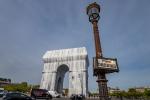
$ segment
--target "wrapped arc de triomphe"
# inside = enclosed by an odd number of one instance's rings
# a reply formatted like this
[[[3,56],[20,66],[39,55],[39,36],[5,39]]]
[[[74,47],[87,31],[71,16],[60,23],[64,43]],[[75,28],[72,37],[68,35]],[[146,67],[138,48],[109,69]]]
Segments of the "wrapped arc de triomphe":
[[[63,84],[65,73],[69,71],[69,91],[68,96],[70,96],[72,94],[84,94],[86,97],[88,90],[88,68],[89,62],[86,48],[84,47],[79,47],[81,48],[77,48],[65,49],[48,51],[44,54],[43,59],[44,63],[44,67],[42,73],[42,77],[41,81],[40,88],[45,89],[52,91],[57,91],[58,93],[62,93],[63,89]]]

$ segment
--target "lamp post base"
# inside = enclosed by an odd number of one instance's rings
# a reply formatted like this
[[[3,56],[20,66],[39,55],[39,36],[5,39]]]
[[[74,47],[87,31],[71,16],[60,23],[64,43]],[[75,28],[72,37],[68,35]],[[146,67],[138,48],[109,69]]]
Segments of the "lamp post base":
[[[107,81],[108,81],[105,76],[105,73],[99,73],[98,76],[98,80],[97,81],[99,89],[99,96],[100,100],[109,100],[108,91],[107,85]]]

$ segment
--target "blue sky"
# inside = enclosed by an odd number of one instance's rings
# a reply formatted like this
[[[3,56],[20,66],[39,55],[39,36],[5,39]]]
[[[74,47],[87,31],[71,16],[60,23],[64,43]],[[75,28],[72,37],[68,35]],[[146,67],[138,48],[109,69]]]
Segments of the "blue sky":
[[[103,54],[106,57],[117,57],[119,65],[120,72],[107,75],[108,82],[108,86],[114,87],[118,87],[122,89],[127,89],[128,87],[143,86],[150,86],[150,47],[149,45],[150,41],[150,5],[150,0],[0,0],[0,77],[11,78],[13,82],[17,82],[26,81],[33,84],[39,84],[41,79],[42,71],[43,67],[42,56],[47,50],[51,50],[68,48],[81,47],[85,46],[88,52],[90,64],[89,69],[89,89],[93,91],[97,89],[96,77],[93,77],[92,68],[92,59],[95,55],[92,26],[88,21],[88,17],[86,14],[86,7],[89,3],[96,2],[101,5],[101,9],[99,25]]]

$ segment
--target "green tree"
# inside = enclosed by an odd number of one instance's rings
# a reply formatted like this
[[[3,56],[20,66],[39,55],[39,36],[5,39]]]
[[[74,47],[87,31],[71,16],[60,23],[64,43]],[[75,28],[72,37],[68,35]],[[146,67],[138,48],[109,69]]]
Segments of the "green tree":
[[[144,95],[146,98],[150,98],[150,90],[146,89],[145,88]]]
[[[11,85],[7,85],[3,86],[4,89],[8,91],[14,91],[15,90],[13,86]]]
[[[130,88],[128,92],[128,97],[131,98],[137,98],[135,99],[142,97],[143,95],[143,93],[135,91],[137,90],[133,88]]]
[[[35,88],[37,89],[41,86],[39,85],[32,85],[32,88]]]
[[[3,86],[4,89],[8,91],[14,91],[25,92],[23,93],[28,92],[29,92],[31,87],[30,88],[30,84],[29,86],[27,82],[21,82],[23,83],[13,84]]]

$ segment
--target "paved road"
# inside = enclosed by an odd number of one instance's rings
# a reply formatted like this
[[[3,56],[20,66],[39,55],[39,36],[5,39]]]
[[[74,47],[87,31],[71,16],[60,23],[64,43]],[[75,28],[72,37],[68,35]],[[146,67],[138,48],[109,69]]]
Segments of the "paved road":
[[[69,100],[71,99],[65,98],[54,98],[51,100]],[[36,99],[39,100],[46,100],[44,99]],[[0,98],[0,100],[2,100],[2,98]]]
[[[71,100],[68,98],[54,98],[51,100]],[[100,100],[97,98],[87,98],[89,99],[85,99],[88,100]],[[120,98],[116,99],[118,98],[113,98],[110,100],[121,100]],[[131,99],[128,99],[123,98],[122,100],[131,100]],[[132,99],[132,100],[143,100],[141,99]],[[43,99],[36,99],[39,100],[45,100]],[[0,98],[0,100],[2,100],[2,98]],[[147,100],[148,100],[148,99],[147,98]]]
[[[72,99],[66,98],[54,98],[51,100],[70,100]],[[88,100],[100,100],[98,99],[85,99]],[[39,100],[46,100],[44,99],[36,99]],[[0,98],[0,100],[2,100],[2,98]]]

